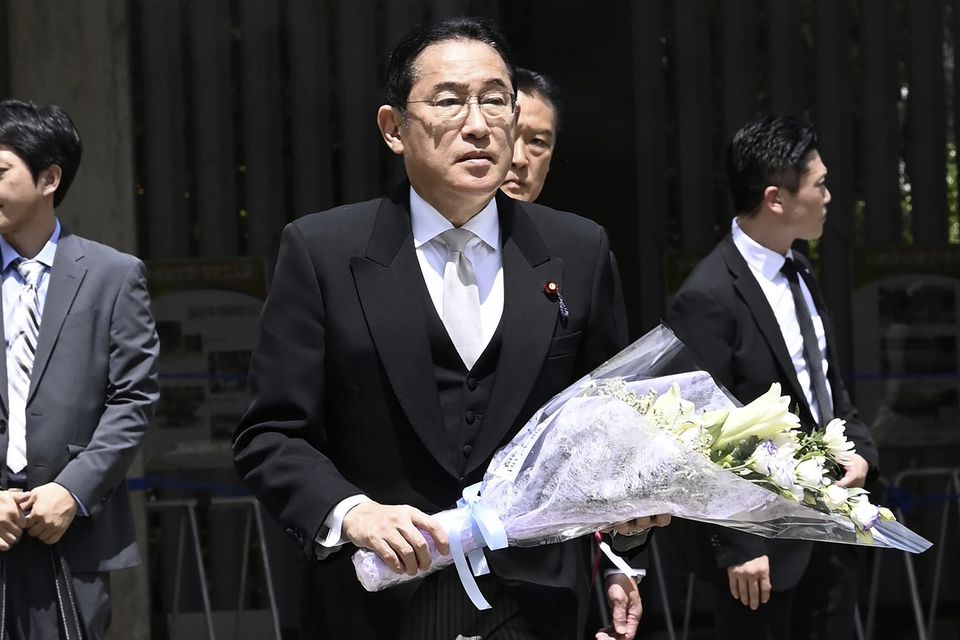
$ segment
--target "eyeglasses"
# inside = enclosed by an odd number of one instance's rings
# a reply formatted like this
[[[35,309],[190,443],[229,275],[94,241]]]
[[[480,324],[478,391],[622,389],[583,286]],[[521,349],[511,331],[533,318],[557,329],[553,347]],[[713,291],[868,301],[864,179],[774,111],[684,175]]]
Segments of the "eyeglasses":
[[[408,100],[407,104],[421,103],[430,105],[432,111],[437,117],[449,119],[465,118],[469,111],[469,103],[475,102],[486,119],[504,118],[513,114],[515,109],[515,97],[512,93],[495,91],[482,94],[477,96],[447,91],[438,93],[432,100]]]

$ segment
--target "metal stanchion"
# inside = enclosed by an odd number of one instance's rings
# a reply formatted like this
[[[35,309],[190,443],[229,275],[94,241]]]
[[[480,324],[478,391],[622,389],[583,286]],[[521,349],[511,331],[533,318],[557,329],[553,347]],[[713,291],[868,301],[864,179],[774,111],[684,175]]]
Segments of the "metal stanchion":
[[[274,638],[280,640],[279,614],[276,601],[262,517],[259,504],[255,498],[250,496],[212,498],[204,502],[210,509],[243,508],[247,510],[242,557],[240,588],[234,622],[234,637],[239,634],[247,577],[247,565],[251,541],[251,517],[256,527],[269,602]],[[172,616],[178,615],[180,594],[182,584],[186,528],[185,523],[189,522],[191,543],[196,560],[197,578],[199,582],[209,639],[216,640],[213,613],[207,588],[207,578],[203,563],[196,512],[199,499],[160,499],[146,502],[147,511],[182,510],[178,539]]]
[[[960,468],[950,468],[938,467],[934,468],[904,470],[895,476],[892,486],[900,490],[905,480],[921,478],[931,479],[944,478],[945,482],[944,495],[940,498],[943,502],[938,538],[935,543],[937,550],[934,565],[929,609],[925,618],[919,586],[916,574],[913,555],[907,552],[903,553],[911,606],[918,640],[926,640],[932,636],[939,595],[947,537],[950,506],[955,504],[960,510]],[[875,618],[877,607],[877,586],[879,582],[881,560],[882,556],[878,554],[875,558],[869,596],[865,638],[871,640],[875,627]],[[901,523],[906,524],[905,512],[902,506],[896,506],[896,517]]]

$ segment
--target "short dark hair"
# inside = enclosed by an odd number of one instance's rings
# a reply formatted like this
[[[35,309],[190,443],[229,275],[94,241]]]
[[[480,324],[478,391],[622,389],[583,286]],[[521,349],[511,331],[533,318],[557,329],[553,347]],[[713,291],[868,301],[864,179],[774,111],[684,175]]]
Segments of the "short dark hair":
[[[515,71],[515,84],[517,93],[538,94],[548,102],[552,108],[555,115],[555,133],[559,132],[563,108],[559,87],[552,79],[541,73],[524,68],[517,67]]]
[[[429,46],[449,40],[468,40],[477,41],[488,45],[498,53],[506,65],[512,86],[514,79],[514,70],[508,45],[496,26],[489,20],[467,17],[428,21],[413,30],[403,37],[390,54],[387,72],[387,80],[385,90],[385,99],[388,104],[403,109],[408,99],[410,91],[417,78],[415,63],[419,55]]]
[[[65,196],[78,170],[82,153],[82,143],[75,125],[66,113],[57,105],[42,105],[16,100],[0,101],[0,145],[8,146],[29,167],[35,183],[39,178],[40,173],[52,165],[58,165],[61,170],[60,183],[54,195],[54,206],[58,206]]]
[[[764,192],[768,186],[778,186],[794,193],[799,189],[801,176],[808,170],[809,155],[818,148],[818,135],[813,125],[796,117],[779,115],[771,115],[745,124],[736,134],[727,149],[726,160],[728,183],[736,212],[745,215],[752,215],[758,210],[763,200]]]

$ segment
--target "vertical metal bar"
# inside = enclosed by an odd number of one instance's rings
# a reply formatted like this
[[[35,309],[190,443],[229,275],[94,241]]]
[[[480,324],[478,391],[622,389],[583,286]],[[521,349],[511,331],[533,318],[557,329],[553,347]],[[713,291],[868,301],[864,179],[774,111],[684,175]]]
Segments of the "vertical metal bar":
[[[688,635],[693,605],[693,600],[696,581],[696,575],[692,572],[688,575],[687,588],[687,593],[685,601],[683,621],[683,626],[681,640],[686,640]]]
[[[938,539],[934,573],[930,597],[930,606],[928,612],[927,623],[926,627],[928,636],[933,637],[933,628],[935,619],[941,579],[943,563],[947,537],[947,528],[951,501],[945,499],[941,515],[940,529]],[[953,484],[952,478],[947,480],[945,488],[945,492],[948,496]]]
[[[185,529],[185,514],[181,514],[178,531],[178,540],[176,556],[176,565],[174,583],[174,591],[171,617],[175,618],[179,611],[180,588],[183,571],[183,557]]]
[[[201,545],[200,545],[198,528],[194,506],[192,504],[187,507],[192,537],[193,538],[198,577],[200,582],[201,592],[207,622],[208,632],[208,636],[210,640],[215,640],[215,635],[212,611],[207,585],[206,573],[203,564]]]
[[[654,535],[650,541],[650,554],[656,575],[658,586],[662,593],[666,595],[666,585],[662,563],[660,558],[658,544]],[[670,640],[676,640],[675,631],[672,618],[672,611],[669,606],[665,601],[666,605],[664,615],[667,633]]]
[[[249,550],[251,542],[251,533],[252,515],[250,509],[244,509],[244,519],[242,553],[240,571],[240,580],[238,594],[238,600],[234,626],[234,638],[239,637],[239,627],[241,615],[244,608],[244,599],[246,592],[246,586],[249,558]]]
[[[262,516],[259,503],[255,499],[251,499],[251,502],[260,542],[260,546],[268,595],[272,617],[274,632],[276,640],[281,640],[281,635],[279,625],[279,617],[273,583],[273,579],[270,565]]]

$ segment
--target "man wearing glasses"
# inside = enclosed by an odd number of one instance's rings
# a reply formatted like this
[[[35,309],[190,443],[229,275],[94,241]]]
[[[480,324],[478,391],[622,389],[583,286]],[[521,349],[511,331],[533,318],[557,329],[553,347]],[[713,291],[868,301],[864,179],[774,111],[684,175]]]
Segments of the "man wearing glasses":
[[[452,567],[406,585],[371,594],[357,583],[350,557],[356,546],[373,550],[395,571],[413,574],[429,565],[427,540],[448,551],[447,535],[431,514],[454,505],[465,487],[480,481],[491,457],[546,400],[619,350],[626,343],[614,314],[615,287],[604,229],[578,216],[512,200],[498,192],[510,166],[517,115],[512,67],[503,40],[491,25],[468,18],[426,24],[404,38],[390,56],[385,103],[376,119],[387,147],[403,158],[408,178],[391,196],[301,218],[285,228],[270,296],[265,306],[250,372],[252,402],[235,435],[235,461],[240,474],[308,557],[322,559],[310,572],[315,588],[305,603],[307,637],[378,639],[482,638],[486,639],[581,638],[584,632],[589,570],[583,541],[488,553],[492,573],[477,580],[492,609],[479,612],[468,600]],[[622,525],[622,532],[638,532],[653,523],[647,518]],[[635,629],[624,629],[617,637],[632,638]]]

